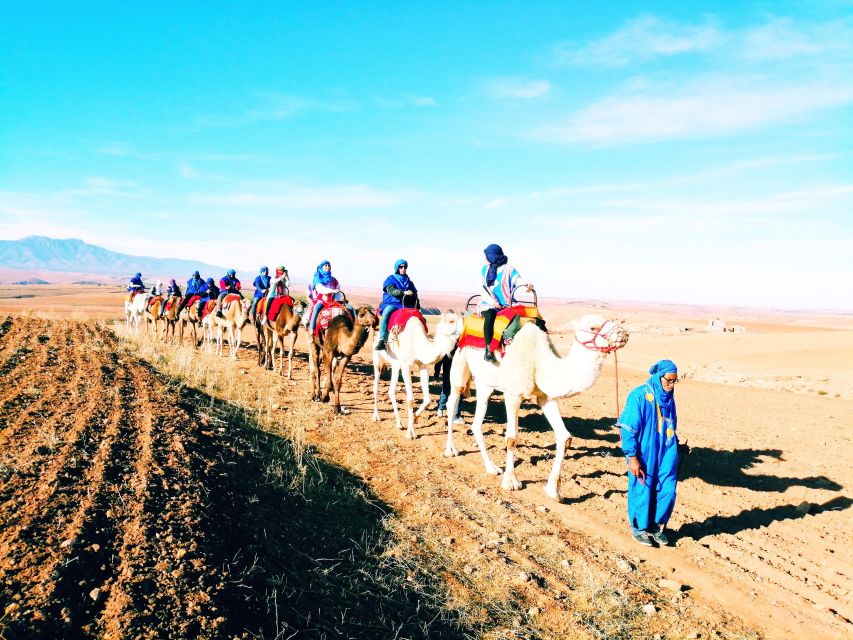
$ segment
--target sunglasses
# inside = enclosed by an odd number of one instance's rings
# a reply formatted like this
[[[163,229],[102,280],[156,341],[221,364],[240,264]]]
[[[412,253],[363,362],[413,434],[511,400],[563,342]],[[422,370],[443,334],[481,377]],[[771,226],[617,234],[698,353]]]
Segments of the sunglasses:
[[[676,384],[680,381],[677,377],[673,378],[671,378],[664,376],[663,375],[662,380],[670,384]]]

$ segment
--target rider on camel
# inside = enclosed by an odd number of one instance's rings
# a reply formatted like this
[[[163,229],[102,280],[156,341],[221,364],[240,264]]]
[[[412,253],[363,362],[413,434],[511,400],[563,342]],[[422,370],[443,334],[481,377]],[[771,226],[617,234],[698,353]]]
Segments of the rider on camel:
[[[311,284],[308,288],[308,296],[313,305],[308,326],[309,328],[309,336],[313,333],[317,317],[321,309],[328,304],[333,302],[335,294],[340,293],[339,284],[337,280],[331,273],[331,266],[329,260],[324,260],[318,265]]]
[[[142,280],[142,274],[138,271],[134,276],[130,278],[129,283],[127,286],[127,291],[131,293],[131,297],[132,296],[145,290],[145,286]]]
[[[390,317],[395,310],[403,308],[405,301],[409,308],[421,308],[416,287],[407,274],[408,264],[405,259],[400,259],[395,262],[394,271],[383,283],[383,297],[378,309],[381,316],[379,340],[374,347],[378,351],[385,350],[389,332],[388,326]]]
[[[253,280],[254,294],[251,309],[251,317],[254,323],[257,305],[259,301],[266,296],[270,286],[270,279],[268,267],[264,266],[261,267],[259,275]]]
[[[165,296],[166,300],[168,300],[175,296],[182,297],[181,289],[174,279],[170,279]],[[166,304],[164,303],[161,307],[160,315],[161,319],[165,314],[166,310]]]
[[[205,294],[207,290],[207,285],[201,277],[199,271],[195,271],[192,276],[187,282],[186,293],[179,306],[176,313],[176,317],[179,317],[182,311],[187,305],[192,297],[197,295],[201,296]]]
[[[487,262],[482,268],[483,287],[487,294],[480,303],[480,313],[484,320],[483,331],[485,346],[484,360],[496,365],[497,361],[491,349],[491,344],[497,312],[512,305],[514,301],[515,292],[520,286],[525,286],[528,292],[534,290],[533,284],[524,281],[516,269],[508,264],[508,259],[499,245],[491,243],[484,251]]]
[[[198,304],[198,317],[201,318],[203,309],[208,301],[217,299],[220,294],[220,291],[212,277],[208,278],[205,283],[206,289],[198,294],[202,296]]]
[[[224,277],[219,280],[219,288],[220,292],[216,302],[215,313],[218,316],[222,318],[221,307],[224,297],[230,293],[239,295],[242,297],[240,280],[236,276],[236,272],[234,269],[230,269]]]
[[[266,311],[262,319],[262,326],[269,326],[269,322],[267,312],[269,311],[272,300],[277,297],[289,295],[289,275],[285,266],[281,265],[276,268],[275,277],[271,279],[268,289],[266,306],[265,307]]]

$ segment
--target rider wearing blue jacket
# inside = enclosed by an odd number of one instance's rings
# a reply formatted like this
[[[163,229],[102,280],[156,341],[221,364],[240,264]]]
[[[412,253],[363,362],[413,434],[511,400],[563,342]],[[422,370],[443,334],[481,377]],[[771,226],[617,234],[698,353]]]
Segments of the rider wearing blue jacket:
[[[381,317],[379,339],[375,346],[376,351],[385,350],[389,332],[388,325],[391,314],[396,310],[403,308],[403,301],[407,301],[407,306],[413,308],[420,308],[417,289],[407,274],[408,264],[405,259],[400,259],[395,262],[394,271],[383,283],[383,297],[379,307]]]
[[[253,280],[254,294],[251,310],[251,317],[254,319],[258,302],[267,295],[270,285],[269,269],[265,266],[261,267],[259,275]]]
[[[127,291],[132,292],[138,293],[144,291],[145,287],[142,280],[142,274],[138,272],[131,278],[127,287]]]
[[[195,295],[204,296],[207,290],[207,286],[201,277],[199,271],[195,271],[192,276],[187,282],[186,292],[178,308],[177,313],[178,317],[191,298]]]

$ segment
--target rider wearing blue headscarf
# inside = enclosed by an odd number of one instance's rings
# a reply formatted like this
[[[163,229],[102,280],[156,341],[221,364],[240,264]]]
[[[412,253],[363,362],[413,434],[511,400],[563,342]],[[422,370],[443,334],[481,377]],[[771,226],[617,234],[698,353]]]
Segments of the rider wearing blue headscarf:
[[[508,264],[508,258],[504,253],[502,247],[496,244],[490,244],[483,250],[487,261],[481,270],[483,285],[487,295],[482,297],[480,305],[480,313],[484,320],[483,332],[485,343],[484,360],[496,365],[497,361],[491,349],[491,343],[494,333],[494,328],[497,312],[502,309],[513,305],[516,290],[521,286],[525,286],[529,292],[534,289],[532,284],[524,281],[516,269]]]
[[[327,304],[333,301],[333,296],[340,292],[338,280],[331,273],[331,266],[329,260],[324,260],[317,267],[311,283],[308,288],[308,294],[313,304],[313,308],[310,315],[309,326],[309,336],[313,332],[320,310]]]
[[[254,319],[259,300],[265,297],[269,289],[271,279],[269,275],[268,267],[264,266],[260,268],[259,275],[253,280],[254,292],[250,313],[253,320]]]
[[[127,291],[132,292],[138,293],[144,291],[145,287],[142,278],[142,274],[138,271],[134,276],[130,278],[129,283],[127,287]]]
[[[420,309],[420,305],[416,287],[407,274],[408,264],[405,259],[398,259],[394,265],[394,272],[383,281],[383,296],[378,309],[381,315],[379,339],[374,348],[378,351],[385,350],[389,332],[388,325],[391,314],[396,310],[403,308],[405,302],[407,307]]]
[[[677,419],[674,389],[678,380],[676,364],[669,360],[660,360],[649,369],[650,378],[630,393],[618,423],[622,434],[622,448],[628,464],[628,517],[634,539],[643,546],[652,546],[651,538],[664,547],[669,543],[663,530],[673,511],[676,495],[678,454],[676,429]]]

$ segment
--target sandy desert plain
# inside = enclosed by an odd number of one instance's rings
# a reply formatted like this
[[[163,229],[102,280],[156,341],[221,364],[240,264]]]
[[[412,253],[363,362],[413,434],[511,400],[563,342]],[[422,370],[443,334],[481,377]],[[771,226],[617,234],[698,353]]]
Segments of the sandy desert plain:
[[[352,414],[336,417],[328,406],[310,402],[304,335],[299,337],[293,380],[257,368],[254,329],[246,329],[237,361],[125,334],[120,287],[75,285],[0,286],[0,594],[2,638],[137,637],[835,638],[853,637],[853,464],[853,314],[544,299],[539,302],[558,353],[566,354],[573,339],[569,321],[589,311],[623,320],[631,339],[617,356],[620,396],[646,379],[648,365],[664,356],[678,363],[683,382],[677,387],[680,438],[693,448],[682,469],[669,548],[642,549],[627,535],[624,467],[617,430],[613,356],[590,391],[559,402],[574,439],[562,472],[562,505],[542,493],[554,450],[551,430],[534,405],[523,405],[517,474],[525,485],[520,492],[502,492],[499,478],[486,476],[471,434],[457,433],[458,458],[443,458],[447,422],[435,417],[435,402],[417,423],[418,439],[410,442],[395,427],[382,383],[381,423],[372,422],[370,343],[356,356],[344,380],[343,403]],[[484,429],[493,460],[501,461],[504,410],[498,393],[492,400]],[[431,306],[460,309],[465,296],[427,292],[422,301]],[[705,331],[712,317],[746,328],[743,333]],[[350,291],[353,302],[377,302],[371,290]],[[469,427],[474,398],[462,403]]]

